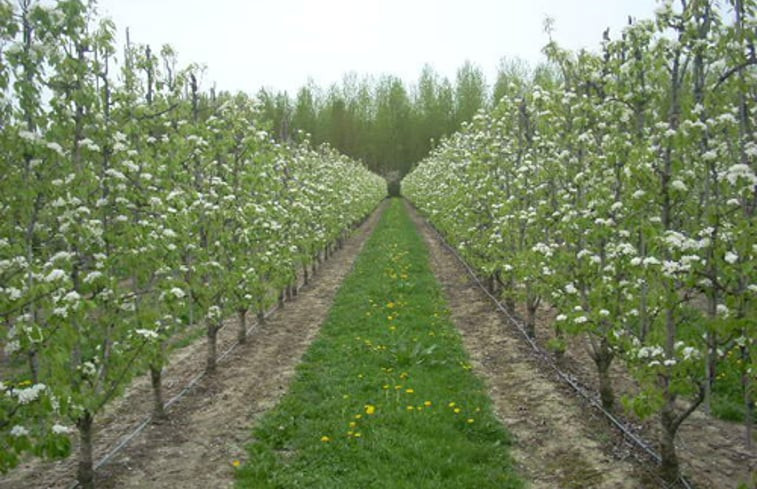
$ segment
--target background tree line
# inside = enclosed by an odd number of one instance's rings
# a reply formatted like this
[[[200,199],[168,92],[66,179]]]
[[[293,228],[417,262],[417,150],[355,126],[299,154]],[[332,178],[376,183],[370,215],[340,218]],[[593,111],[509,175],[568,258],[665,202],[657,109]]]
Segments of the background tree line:
[[[343,153],[363,161],[373,171],[388,177],[389,181],[401,179],[415,164],[424,158],[440,139],[456,131],[480,109],[491,107],[506,91],[512,83],[521,84],[533,77],[550,77],[550,67],[541,66],[531,71],[525,62],[518,60],[502,60],[495,82],[490,87],[480,67],[466,61],[457,71],[454,82],[436,72],[430,65],[424,66],[415,84],[408,84],[396,76],[360,77],[353,73],[345,75],[342,81],[324,89],[311,82],[300,88],[294,99],[285,91],[261,89],[258,95],[264,117],[272,122],[275,137],[281,141],[301,141],[307,138],[316,145],[326,142]]]

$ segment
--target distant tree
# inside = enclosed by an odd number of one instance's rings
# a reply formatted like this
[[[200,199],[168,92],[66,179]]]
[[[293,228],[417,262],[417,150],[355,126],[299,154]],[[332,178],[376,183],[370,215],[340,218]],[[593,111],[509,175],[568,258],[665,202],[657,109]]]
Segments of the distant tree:
[[[495,105],[506,95],[514,96],[522,93],[530,77],[530,69],[527,62],[519,58],[510,59],[504,58],[500,61],[498,69],[497,77],[492,90],[492,104]]]
[[[486,105],[487,101],[487,89],[485,77],[481,69],[467,60],[457,72],[455,92],[455,121],[458,125],[463,122],[471,120],[477,111]]]

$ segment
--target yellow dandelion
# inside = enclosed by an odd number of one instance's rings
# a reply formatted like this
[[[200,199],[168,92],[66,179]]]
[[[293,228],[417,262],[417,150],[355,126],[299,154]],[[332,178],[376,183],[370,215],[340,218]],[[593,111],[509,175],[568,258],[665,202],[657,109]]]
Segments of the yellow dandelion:
[[[395,307],[395,303],[394,302],[391,302],[387,303],[387,308],[391,308],[390,309]]]
[[[394,386],[395,390],[399,390],[402,389],[403,386],[401,385],[396,385]]]
[[[409,376],[410,375],[406,372],[402,372],[400,375],[400,378],[403,379],[407,379]]]
[[[363,435],[359,432],[355,432],[357,433],[354,433],[353,437],[358,438],[362,436]]]
[[[356,414],[354,417],[354,419],[360,419],[362,418],[362,414]]]
[[[385,390],[389,389],[391,387],[387,384],[385,384],[381,387]]]
[[[350,421],[352,422],[349,422],[349,427],[351,428],[355,428],[357,425],[358,424],[354,421]]]
[[[468,418],[467,421],[468,424],[470,424],[474,423],[475,420],[472,418]]]
[[[432,405],[432,402],[428,400],[424,402],[424,406],[429,407],[433,406]]]
[[[320,441],[326,443],[331,441],[330,437],[329,437],[325,435],[320,438]]]
[[[376,409],[375,406],[368,404],[369,405],[365,405],[365,411],[367,415],[372,415],[374,414]]]
[[[462,410],[458,407],[453,409],[454,413],[459,414],[461,411]]]
[[[232,462],[232,466],[236,468],[238,468],[241,464],[242,463],[238,460],[233,460]]]
[[[412,411],[416,408],[414,406],[410,405],[409,404],[406,408],[407,411]]]
[[[414,389],[410,388],[406,389],[405,392],[409,394],[413,394],[414,393]]]
[[[397,328],[393,325],[389,327],[390,332],[391,331],[395,331],[396,329]]]
[[[456,403],[455,402],[451,402],[447,405],[451,408],[455,407]]]

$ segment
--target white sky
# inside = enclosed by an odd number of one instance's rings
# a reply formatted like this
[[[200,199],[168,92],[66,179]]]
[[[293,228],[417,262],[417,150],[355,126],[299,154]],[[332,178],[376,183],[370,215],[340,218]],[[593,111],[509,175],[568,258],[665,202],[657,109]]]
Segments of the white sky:
[[[546,15],[555,19],[554,37],[562,47],[597,49],[603,30],[609,26],[613,38],[618,37],[630,14],[638,18],[651,18],[657,0],[249,0],[98,0],[100,12],[114,20],[119,30],[119,41],[123,42],[126,26],[130,28],[132,42],[150,44],[156,52],[162,44],[170,44],[178,51],[181,64],[197,62],[208,66],[204,84],[206,88],[214,82],[222,90],[255,92],[262,86],[288,91],[291,95],[310,78],[323,87],[340,81],[346,72],[356,72],[360,75],[394,74],[409,82],[415,82],[424,64],[429,63],[440,73],[453,80],[457,68],[467,59],[483,68],[489,83],[493,82],[499,60],[504,57],[524,59],[533,65],[543,58],[540,52],[548,40],[542,26]]]

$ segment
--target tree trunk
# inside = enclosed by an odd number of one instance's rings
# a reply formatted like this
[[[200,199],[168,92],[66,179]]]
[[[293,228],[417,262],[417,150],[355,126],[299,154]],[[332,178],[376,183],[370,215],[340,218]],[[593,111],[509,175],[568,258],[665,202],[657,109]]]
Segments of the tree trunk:
[[[663,480],[670,485],[675,484],[679,477],[680,473],[680,469],[675,446],[675,437],[677,429],[675,422],[675,413],[672,405],[672,401],[666,401],[667,405],[662,410],[660,416],[662,427],[660,446],[661,464],[660,469]]]
[[[80,419],[77,420],[77,425],[79,432],[80,439],[79,456],[77,475],[77,481],[82,489],[95,489],[94,474],[92,436],[93,416],[86,410]]]
[[[712,391],[717,373],[717,338],[715,333],[711,331],[706,332],[707,352],[707,359],[705,367],[705,371],[706,375],[704,384],[705,388],[704,409],[707,414],[711,414]]]
[[[278,306],[279,308],[283,308],[284,306],[285,296],[286,292],[284,287],[279,293],[278,298]]]
[[[535,338],[535,324],[536,312],[538,308],[538,300],[532,296],[531,291],[530,284],[527,284],[526,314],[526,332],[529,338]]]
[[[256,317],[258,324],[259,325],[260,325],[264,324],[265,320],[265,313],[262,308],[257,312]]]
[[[39,369],[38,354],[36,347],[35,349],[31,349],[28,353],[28,361],[31,377],[33,383],[38,383],[39,378],[38,373]]]
[[[599,391],[602,407],[608,411],[612,411],[614,408],[614,393],[612,383],[609,372],[613,357],[612,352],[607,349],[603,342],[602,349],[608,351],[601,351],[595,354],[594,359],[597,368],[599,383]]]
[[[309,278],[308,271],[308,267],[306,263],[304,266],[303,264],[303,286],[308,285]]]
[[[151,377],[151,382],[153,393],[153,422],[163,420],[167,417],[165,412],[162,393],[162,366],[156,366],[151,364],[149,368]]]
[[[247,335],[247,322],[246,320],[247,316],[246,314],[247,310],[241,308],[237,310],[238,318],[238,333],[237,338],[239,343],[242,344],[246,343]]]
[[[555,339],[559,342],[557,346],[553,349],[553,353],[555,360],[558,364],[562,364],[565,357],[566,345],[564,338],[564,333],[561,327],[559,322],[555,322],[554,330],[555,332]]]
[[[217,349],[217,333],[220,328],[220,324],[213,323],[208,325],[207,330],[208,345],[207,349],[206,372],[208,375],[215,373],[216,369]]]
[[[755,404],[754,398],[752,394],[752,377],[745,366],[750,365],[749,349],[748,346],[742,346],[741,350],[743,370],[742,373],[742,387],[744,395],[745,414],[744,419],[746,441],[747,451],[751,454],[753,446],[752,435],[754,418]]]

